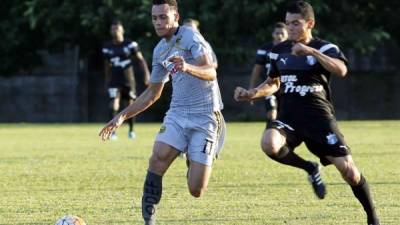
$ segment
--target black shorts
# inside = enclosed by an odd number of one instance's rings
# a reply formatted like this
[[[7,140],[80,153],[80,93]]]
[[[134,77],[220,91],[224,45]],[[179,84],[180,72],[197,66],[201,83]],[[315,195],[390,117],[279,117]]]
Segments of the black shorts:
[[[136,98],[136,93],[132,92],[131,94],[131,90],[130,87],[125,86],[121,87],[114,87],[110,86],[108,89],[109,98],[112,99],[117,98],[115,97],[120,96],[121,100],[135,100]]]
[[[294,149],[298,146],[303,142],[304,142],[310,152],[320,158],[321,164],[325,166],[331,164],[331,162],[325,156],[340,157],[346,156],[351,154],[351,150],[347,145],[342,134],[340,132],[335,119],[323,119],[325,120],[310,121],[310,125],[298,126],[294,126],[294,124],[290,124],[283,121],[276,120],[271,123],[270,128],[276,129],[280,131],[286,138],[286,143],[290,148]]]
[[[273,95],[265,97],[264,101],[266,109],[266,112],[268,112],[272,110],[276,110],[277,108],[277,99],[275,95]]]

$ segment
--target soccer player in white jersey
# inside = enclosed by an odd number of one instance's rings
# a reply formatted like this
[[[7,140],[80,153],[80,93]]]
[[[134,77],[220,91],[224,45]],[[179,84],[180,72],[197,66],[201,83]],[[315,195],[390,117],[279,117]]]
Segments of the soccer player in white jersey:
[[[223,108],[216,76],[216,72],[211,60],[211,49],[207,46],[206,42],[199,32],[184,26],[179,26],[179,19],[178,6],[176,0],[153,0],[152,13],[152,21],[157,35],[162,38],[155,48],[153,54],[152,70],[149,85],[145,92],[140,95],[134,103],[115,116],[101,131],[99,135],[105,140],[127,119],[136,115],[143,111],[155,102],[160,97],[165,83],[170,79],[172,80],[173,92],[170,107],[155,141],[152,154],[149,160],[148,172],[145,180],[142,201],[142,213],[145,224],[155,224],[155,206],[161,199],[163,176],[171,164],[181,152],[187,152],[190,163],[188,174],[188,187],[192,196],[197,197],[202,196],[207,187],[211,173],[213,160],[219,152],[223,144],[225,124],[220,111]]]

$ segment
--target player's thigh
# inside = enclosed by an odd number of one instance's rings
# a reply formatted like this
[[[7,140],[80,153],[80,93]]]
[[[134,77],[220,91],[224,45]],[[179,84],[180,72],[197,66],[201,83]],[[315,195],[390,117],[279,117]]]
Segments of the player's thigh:
[[[183,152],[187,150],[188,142],[185,136],[184,122],[182,118],[174,113],[169,113],[164,119],[163,123],[160,128],[159,132],[156,137],[156,142],[160,142],[165,143],[171,146],[177,150],[181,152]]]
[[[149,170],[160,175],[162,175],[166,172],[169,167],[179,154],[179,151],[173,147],[165,143],[161,142],[155,142],[153,147],[153,151],[149,161]]]
[[[351,151],[339,129],[337,125],[335,120],[324,120],[317,123],[319,127],[314,127],[306,132],[305,132],[305,143],[307,147],[312,153],[320,158],[321,163],[325,166],[335,162],[338,169],[344,168],[343,166],[349,163],[353,162],[351,155]]]
[[[188,148],[188,157],[190,161],[193,161],[204,165],[211,166],[214,160],[221,150],[224,141],[225,131],[225,126],[222,115],[218,111],[213,114],[205,115],[197,115],[192,117],[189,121],[188,125],[189,129],[186,130],[186,135],[189,139]]]
[[[132,66],[130,66],[126,67],[123,71],[123,73],[126,79],[130,81],[134,80],[134,71]]]

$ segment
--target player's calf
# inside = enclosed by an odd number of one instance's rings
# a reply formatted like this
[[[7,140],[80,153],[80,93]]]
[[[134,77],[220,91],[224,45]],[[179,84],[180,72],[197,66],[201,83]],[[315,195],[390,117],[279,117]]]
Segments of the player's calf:
[[[361,177],[360,173],[353,160],[350,154],[346,156],[340,157],[335,157],[327,156],[328,159],[334,164],[337,169],[341,174],[344,180],[349,184],[353,186],[358,184],[360,181]]]
[[[155,143],[152,156],[150,158],[149,163],[149,167],[144,184],[142,200],[142,214],[145,224],[151,225],[155,224],[155,214],[156,206],[159,202],[161,198],[162,190],[162,177],[169,167],[173,161],[177,156],[178,152],[168,145],[163,143]]]
[[[352,155],[348,155],[343,157],[327,157],[336,167],[340,172],[346,182],[350,184],[352,190],[356,198],[358,199],[367,215],[367,224],[379,225],[379,220],[375,210],[375,208],[369,188],[368,182],[366,180],[363,176],[359,171],[354,162],[351,156]]]
[[[144,184],[143,190],[142,203],[142,215],[146,225],[151,225],[155,224],[155,214],[156,206],[159,202],[161,198],[162,194],[162,176],[159,175],[150,171],[148,171]]]

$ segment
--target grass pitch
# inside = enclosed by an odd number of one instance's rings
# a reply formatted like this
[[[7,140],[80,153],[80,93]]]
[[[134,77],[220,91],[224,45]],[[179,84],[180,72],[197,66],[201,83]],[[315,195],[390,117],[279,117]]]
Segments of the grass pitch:
[[[118,141],[102,143],[96,134],[104,124],[42,125],[16,124],[1,124],[0,129],[0,225],[34,225],[54,224],[57,219],[66,214],[80,215],[89,225],[115,225],[142,224],[141,213],[141,198],[143,182],[155,135],[158,131],[160,124],[138,124],[136,128],[138,138],[134,141],[127,139],[127,127],[120,128]],[[283,224],[299,225],[322,224],[365,224],[365,216],[361,206],[333,166],[325,167],[322,171],[322,175],[327,184],[328,194],[324,200],[318,200],[314,195],[304,172],[276,163],[264,156],[259,147],[260,135],[264,128],[264,123],[229,123],[226,143],[220,159],[216,161],[208,190],[205,196],[199,199],[191,198],[186,185],[186,168],[184,160],[178,158],[164,177],[164,184],[163,196],[157,212],[158,224],[222,224],[226,225]],[[400,225],[400,121],[354,121],[338,123],[353,153],[356,163],[369,182],[382,224]],[[302,146],[296,151],[307,159],[318,160]]]

